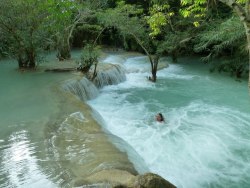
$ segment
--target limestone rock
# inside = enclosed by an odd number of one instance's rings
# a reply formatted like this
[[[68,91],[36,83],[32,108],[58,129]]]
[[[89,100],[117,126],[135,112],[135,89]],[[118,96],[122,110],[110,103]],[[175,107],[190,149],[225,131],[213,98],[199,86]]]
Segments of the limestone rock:
[[[137,177],[128,183],[128,188],[176,188],[176,186],[175,186],[160,176],[156,174],[150,173],[146,173],[146,174],[135,176]]]
[[[99,172],[93,174],[82,181],[75,182],[75,186],[77,187],[81,185],[87,188],[94,188],[92,187],[99,188],[176,188],[176,186],[175,186],[160,176],[156,174],[151,173],[147,173],[142,175],[135,176],[128,172],[121,170],[114,169],[110,169],[108,170],[103,170]]]
[[[110,169],[108,170],[103,170],[92,175],[85,179],[86,181],[91,182],[112,182],[118,184],[124,184],[134,177],[136,177],[135,176],[128,172],[123,170],[114,169]]]

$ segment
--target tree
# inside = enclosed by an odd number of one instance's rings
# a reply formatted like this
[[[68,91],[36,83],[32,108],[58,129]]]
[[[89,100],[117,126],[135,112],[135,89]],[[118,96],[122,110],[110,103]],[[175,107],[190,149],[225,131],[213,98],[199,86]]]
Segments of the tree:
[[[227,5],[234,10],[239,17],[241,22],[243,25],[244,26],[247,40],[247,47],[249,55],[248,59],[249,65],[249,70],[248,68],[249,74],[249,78],[248,85],[250,90],[250,7],[250,1],[248,0],[242,0],[238,1],[234,0],[218,0],[221,2]]]
[[[206,16],[208,12],[209,9],[216,7],[218,2],[224,3],[225,4],[233,10],[238,16],[240,21],[243,25],[245,29],[246,38],[248,53],[249,53],[248,57],[249,67],[248,69],[249,73],[249,89],[250,87],[250,7],[249,9],[250,1],[248,0],[199,0],[195,1],[191,0],[181,0],[181,5],[180,14],[185,18],[191,17],[195,20],[193,22],[194,26],[199,27],[200,23],[201,22],[206,20]],[[159,29],[162,24],[166,23],[167,22],[163,20],[163,21],[159,23],[155,22],[155,26],[150,28],[156,31]],[[156,0],[153,2],[157,2],[160,0]],[[165,4],[167,3],[166,1]]]
[[[46,44],[47,33],[44,29],[43,24],[46,18],[46,12],[44,8],[43,2],[39,1],[31,0],[1,0],[0,4],[1,8],[0,17],[0,26],[1,34],[5,37],[1,40],[5,45],[4,52],[9,56],[17,59],[20,68],[35,68],[37,62],[38,52],[43,49]]]
[[[48,18],[47,16],[48,22],[47,29],[49,30],[55,41],[55,45],[57,49],[57,56],[60,61],[66,59],[70,59],[71,55],[70,50],[71,52],[70,39],[77,24],[82,20],[82,16],[80,8],[80,4],[77,3],[77,1],[65,0],[66,1],[56,0],[49,0],[51,1],[47,1]]]
[[[56,47],[58,52],[57,55],[58,59],[61,60],[70,59],[71,55],[70,50],[71,52],[71,43],[70,39],[73,37],[73,33],[77,26],[88,25],[90,20],[92,19],[95,12],[102,8],[107,6],[107,0],[87,0],[83,1],[77,0],[79,1],[65,0],[64,1],[58,0],[51,0],[47,2],[49,15],[48,19],[50,20],[49,24],[47,27],[53,35],[56,43]]]
[[[206,62],[211,62],[213,66],[211,70],[217,69],[220,71],[230,72],[230,73],[238,78],[240,78],[247,69],[248,62],[247,59],[248,56],[247,51],[245,48],[245,33],[243,25],[239,22],[239,18],[235,16],[230,18],[219,22],[220,23],[208,24],[205,30],[198,34],[195,40],[195,44],[194,48],[195,52],[209,54],[201,59]],[[219,61],[212,61],[210,60],[218,59],[222,57]]]
[[[161,37],[152,35],[149,29],[148,24],[143,14],[143,10],[135,6],[127,4],[126,5],[124,1],[120,1],[115,8],[105,10],[104,12],[100,13],[98,17],[99,21],[103,26],[105,28],[113,28],[117,29],[122,36],[123,36],[125,40],[128,36],[132,37],[143,50],[148,57],[151,65],[151,72],[153,76],[149,77],[151,81],[155,82],[157,79],[157,71],[158,63],[160,58],[163,54],[165,50],[164,49],[164,45],[160,45],[163,41]]]
[[[250,90],[250,8],[249,10],[250,1],[248,0],[216,0],[225,4],[233,10],[238,16],[240,21],[243,25],[245,29],[247,47],[248,51],[248,61],[249,67],[248,65],[249,76],[249,80],[248,85]],[[212,1],[201,0],[197,1],[185,0],[181,0],[183,7],[184,13],[185,11],[188,17],[191,14],[205,14],[207,10],[206,8]]]
[[[85,73],[88,73],[92,65],[94,65],[94,70],[93,75],[91,79],[93,80],[96,76],[97,74],[96,69],[97,71],[98,58],[100,55],[100,51],[99,47],[95,45],[95,43],[93,44],[89,44],[85,45],[85,46],[82,51],[80,61],[80,66],[77,68],[81,71]]]

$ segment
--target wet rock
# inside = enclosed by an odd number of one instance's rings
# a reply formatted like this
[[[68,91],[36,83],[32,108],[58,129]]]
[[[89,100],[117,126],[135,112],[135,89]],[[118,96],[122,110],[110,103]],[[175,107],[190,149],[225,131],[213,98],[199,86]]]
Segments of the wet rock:
[[[144,174],[135,176],[128,172],[121,170],[112,169],[110,170],[104,170],[93,174],[85,179],[80,184],[80,181],[76,182],[74,186],[81,186],[91,188],[89,187],[102,188],[154,188],[176,188],[176,186],[172,184],[157,174],[149,173]]]
[[[106,184],[107,187],[117,187],[115,188],[122,187],[126,187],[125,184],[135,177],[134,175],[128,172],[123,170],[114,169],[110,169],[108,170],[103,170],[93,174],[86,178],[85,177],[85,182],[88,182],[88,184],[97,183],[102,183]]]
[[[176,188],[176,186],[175,186],[160,176],[156,174],[151,173],[147,173],[143,175],[140,175],[136,176],[133,180],[129,182],[127,187],[130,188]]]

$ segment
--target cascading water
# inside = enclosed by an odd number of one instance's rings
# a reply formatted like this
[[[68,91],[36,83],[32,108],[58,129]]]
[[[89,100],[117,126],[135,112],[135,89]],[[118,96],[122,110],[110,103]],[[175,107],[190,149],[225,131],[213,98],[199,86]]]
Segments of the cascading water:
[[[126,80],[125,70],[121,65],[111,64],[106,64],[106,68],[104,68],[100,71],[97,72],[97,76],[96,77],[93,81],[95,85],[99,88],[103,88],[104,86],[111,85],[115,85],[122,82]]]
[[[147,77],[150,73],[150,67],[146,57],[142,56],[128,58],[122,65],[128,70],[126,81],[115,86],[108,86],[103,88],[99,96],[95,99],[88,102],[91,106],[99,112],[104,119],[105,123],[105,128],[126,141],[136,150],[145,161],[149,169],[153,172],[158,173],[178,187],[190,188],[217,187],[241,187],[246,188],[250,186],[250,122],[250,102],[248,94],[247,85],[246,81],[236,82],[227,76],[216,74],[209,74],[207,67],[199,63],[197,59],[180,59],[180,64],[171,64],[168,68],[158,71],[158,80],[155,84],[148,81]],[[155,122],[154,117],[158,112],[162,112],[166,119],[166,123],[161,123]],[[144,72],[147,66],[149,72]],[[112,61],[110,57],[108,61]]]
[[[75,94],[80,99],[84,101],[90,98],[95,97],[98,93],[96,86],[83,77],[81,80],[73,80],[74,75],[67,73],[54,74],[36,71],[32,72],[20,72],[16,69],[16,65],[12,60],[0,61],[0,84],[2,89],[0,99],[0,187],[49,187],[47,188],[81,186],[86,184],[85,179],[91,174],[105,170],[107,174],[109,169],[118,169],[125,172],[136,175],[138,172],[147,171],[147,168],[143,168],[138,154],[121,139],[110,134],[108,131],[104,132],[94,119],[90,108],[75,97],[72,97],[71,93]],[[134,159],[141,166],[136,167],[128,160],[127,151],[131,151],[129,157]],[[71,78],[63,87],[67,92],[63,92],[58,86]],[[90,184],[97,183],[93,177],[87,181]],[[111,142],[120,148],[115,147]]]
[[[64,90],[69,91],[78,97],[79,97],[79,99],[83,101],[87,101],[88,99],[92,99],[96,97],[98,94],[98,90],[93,83],[88,80],[88,79],[84,77],[79,80],[70,80],[66,82],[63,86]]]
[[[84,175],[112,166],[115,160],[121,161],[113,166],[134,172],[133,166],[129,162],[123,152],[129,152],[129,157],[135,164],[136,171],[143,172],[148,168],[152,171],[159,174],[179,187],[239,187],[248,188],[250,184],[250,157],[250,124],[250,105],[246,81],[239,83],[230,78],[216,74],[208,74],[204,65],[197,64],[194,59],[181,59],[179,65],[171,64],[168,68],[158,71],[158,83],[152,83],[147,80],[151,68],[146,57],[142,56],[121,53],[109,56],[104,62],[121,63],[126,70],[126,81],[117,85],[107,86],[102,89],[98,97],[89,102],[101,115],[104,119],[103,128],[119,137],[103,134],[103,130],[93,120],[92,116],[97,116],[90,109],[85,107],[74,97],[65,98],[62,91],[57,91],[54,85],[73,77],[71,75],[62,73],[58,74],[37,72],[17,72],[14,65],[8,61],[1,62],[0,77],[1,92],[0,99],[0,186],[5,187],[72,187],[74,182],[81,183]],[[154,117],[157,112],[162,112],[166,119],[165,123],[156,123]],[[70,89],[70,83],[66,88],[78,95],[87,96],[77,89]],[[122,151],[117,153],[117,149],[108,143],[106,136]],[[122,138],[134,148],[135,152],[117,137]],[[89,169],[89,165],[84,159],[91,159],[93,164]],[[147,168],[141,168],[144,164],[138,161],[145,161]],[[111,163],[102,163],[105,158]],[[92,147],[96,153],[88,152]],[[86,95],[91,98],[92,92]],[[81,86],[78,80],[77,87]],[[143,159],[138,157],[138,152]],[[105,155],[107,148],[109,152]]]
[[[101,88],[108,85],[115,85],[122,82],[126,80],[125,69],[120,65],[110,64],[106,64],[104,68],[103,65],[100,72],[98,69],[96,77],[94,78],[93,82],[90,82],[87,78],[83,77],[79,80],[75,79],[69,80],[63,85],[63,90],[68,91],[77,96],[80,100],[85,101],[95,98],[98,96],[99,92],[97,88]]]

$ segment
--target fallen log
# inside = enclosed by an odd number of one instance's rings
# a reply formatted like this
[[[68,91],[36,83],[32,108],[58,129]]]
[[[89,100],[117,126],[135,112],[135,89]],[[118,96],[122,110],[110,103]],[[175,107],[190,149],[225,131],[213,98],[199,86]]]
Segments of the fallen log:
[[[45,72],[68,72],[75,71],[78,69],[74,68],[52,68],[50,69],[45,69]]]

